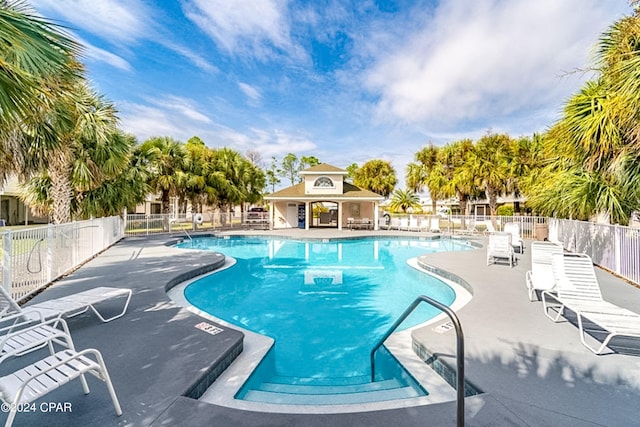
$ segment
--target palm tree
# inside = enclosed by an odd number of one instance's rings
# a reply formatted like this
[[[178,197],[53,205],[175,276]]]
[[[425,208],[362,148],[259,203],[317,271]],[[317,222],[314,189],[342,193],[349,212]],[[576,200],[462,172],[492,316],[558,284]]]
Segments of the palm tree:
[[[599,74],[596,79],[588,82],[567,102],[561,119],[550,129],[544,143],[544,151],[550,154],[550,161],[541,174],[537,187],[532,186],[530,193],[531,204],[541,213],[561,213],[574,218],[587,219],[597,214],[605,214],[614,222],[626,224],[634,210],[640,210],[640,199],[638,195],[640,152],[640,52],[637,42],[640,37],[640,17],[636,11],[635,15],[623,18],[612,25],[600,38],[597,63]],[[558,197],[551,198],[552,193]]]
[[[442,194],[446,197],[457,197],[461,214],[466,216],[467,203],[470,198],[478,195],[479,192],[473,170],[470,166],[470,156],[474,148],[472,140],[468,139],[455,141],[443,147],[439,150],[439,156],[437,164],[438,175],[442,181]]]
[[[50,181],[50,188],[48,194],[51,200],[48,206],[52,221],[57,224],[67,222],[71,220],[75,195],[82,198],[82,193],[94,188],[107,176],[113,176],[119,173],[125,168],[131,148],[119,138],[115,138],[117,120],[115,106],[90,88],[84,81],[77,79],[69,82],[60,81],[58,86],[66,88],[64,92],[54,95],[48,107],[34,113],[32,127],[24,126],[23,138],[28,144],[28,149],[22,169],[25,174],[34,171],[41,174],[45,171]]]
[[[490,213],[492,217],[497,216],[497,197],[510,191],[510,183],[511,179],[510,168],[512,156],[512,140],[508,135],[502,134],[486,133],[476,144],[470,153],[469,162],[470,171],[476,181],[483,187],[489,203]]]
[[[62,27],[34,14],[23,1],[2,1],[0,5],[0,26],[2,33],[0,40],[0,50],[2,54],[0,60],[0,138],[0,185],[9,173],[17,173],[23,177],[28,177],[33,170],[28,167],[32,165],[29,152],[32,142],[25,138],[25,133],[35,135],[42,131],[45,135],[54,135],[51,122],[41,120],[41,111],[51,111],[52,101],[66,89],[54,83],[61,81],[73,81],[81,75],[81,70],[74,58],[79,54],[80,46],[62,32]],[[67,114],[64,109],[57,114]]]
[[[144,200],[149,191],[146,182],[146,172],[140,167],[138,157],[132,154],[132,148],[135,143],[135,137],[118,132],[110,136],[108,146],[98,148],[89,141],[83,141],[84,146],[77,150],[78,155],[69,181],[72,187],[70,205],[70,217],[77,219],[86,219],[90,217],[108,216],[121,214],[124,208],[133,208]],[[52,182],[51,173],[45,171],[36,175],[25,184],[21,197],[24,202],[41,215],[48,215],[53,211]],[[85,176],[88,170],[90,176]]]
[[[185,149],[182,143],[169,137],[153,137],[144,142],[140,147],[140,151],[145,157],[149,163],[150,176],[149,185],[153,191],[160,194],[162,206],[162,212],[166,214],[170,213],[170,198],[178,195],[179,189],[179,184],[182,180],[186,164],[185,155]]]
[[[392,192],[397,182],[395,170],[388,161],[375,159],[367,162],[355,172],[354,181],[354,185],[372,191],[387,198]]]
[[[416,192],[421,192],[425,186],[428,189],[432,203],[432,211],[435,215],[438,200],[446,197],[444,187],[446,186],[447,180],[439,166],[439,148],[431,144],[425,147],[415,154],[416,163],[410,163],[407,168],[406,182],[409,188]]]
[[[24,1],[2,1],[0,5],[0,26],[2,33],[0,40],[0,50],[2,54],[0,61],[0,89],[0,128],[6,130],[30,115],[31,111],[47,101],[46,97],[40,96],[47,93],[49,88],[44,84],[51,76],[76,75],[77,71],[71,60],[79,54],[80,46],[64,33],[61,26],[34,14]]]
[[[402,210],[405,214],[410,209],[416,209],[421,207],[419,197],[414,191],[410,190],[405,190],[399,189],[394,191],[390,202],[389,207],[392,211],[396,212]]]

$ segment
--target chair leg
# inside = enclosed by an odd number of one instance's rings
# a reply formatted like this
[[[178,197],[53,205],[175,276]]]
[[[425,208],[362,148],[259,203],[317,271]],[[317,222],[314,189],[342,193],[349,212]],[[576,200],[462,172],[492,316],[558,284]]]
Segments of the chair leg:
[[[113,403],[116,413],[119,417],[123,413],[109,375],[106,366],[102,357],[101,353],[95,350],[94,355],[95,355],[101,371],[100,374],[102,378],[106,385]]]

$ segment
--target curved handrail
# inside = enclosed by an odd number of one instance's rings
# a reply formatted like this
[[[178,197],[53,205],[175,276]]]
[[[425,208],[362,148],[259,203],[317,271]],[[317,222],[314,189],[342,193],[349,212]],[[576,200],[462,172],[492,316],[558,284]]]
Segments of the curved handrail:
[[[421,295],[414,300],[412,304],[408,307],[373,348],[370,353],[371,367],[371,381],[375,383],[375,352],[382,346],[384,342],[413,311],[421,302],[425,302],[443,311],[451,320],[455,328],[457,339],[457,349],[456,353],[457,371],[457,426],[464,427],[464,344],[464,339],[461,325],[457,316],[454,311],[447,306],[425,295]]]

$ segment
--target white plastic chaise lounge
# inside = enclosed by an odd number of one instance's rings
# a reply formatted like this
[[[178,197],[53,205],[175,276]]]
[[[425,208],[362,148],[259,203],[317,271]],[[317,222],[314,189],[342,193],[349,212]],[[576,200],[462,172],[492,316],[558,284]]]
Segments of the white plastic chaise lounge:
[[[478,233],[478,231],[476,227],[476,220],[472,219],[468,221],[466,229],[463,230],[461,229],[457,231],[458,234],[473,235],[477,233]]]
[[[0,398],[9,412],[5,427],[11,426],[18,411],[33,402],[74,379],[79,378],[85,395],[90,393],[84,374],[91,374],[105,383],[114,406],[117,416],[122,415],[122,411],[102,356],[98,350],[92,349],[86,349],[78,352],[71,349],[66,349],[58,352],[8,375],[0,377]]]
[[[493,233],[497,231],[491,221],[486,221],[485,224],[485,229],[483,232],[484,236],[489,236],[490,233]]]
[[[507,259],[511,268],[513,265],[515,256],[513,247],[511,244],[511,234],[502,232],[497,232],[489,234],[489,241],[487,247],[487,265],[495,263],[497,259]]]
[[[503,231],[512,234],[512,245],[517,248],[519,253],[523,253],[524,247],[524,241],[521,236],[520,231],[520,227],[518,223],[508,222],[503,226]]]
[[[21,356],[44,347],[48,346],[52,355],[55,351],[54,344],[66,348],[73,349],[73,343],[66,322],[59,318],[59,312],[47,320],[46,314],[39,310],[23,309],[16,303],[4,289],[0,286],[0,363],[11,357]]]
[[[0,319],[0,363],[10,358],[24,355],[31,352],[42,348],[48,346],[51,354],[55,354],[55,344],[65,349],[74,349],[74,345],[70,335],[68,327],[66,323],[63,319],[57,318],[46,320],[42,317],[38,319],[34,315],[38,312],[30,312],[28,317],[23,313],[6,316]]]
[[[81,314],[91,309],[100,320],[106,323],[121,317],[126,313],[131,299],[132,293],[131,289],[107,287],[100,287],[50,300],[27,306],[28,308],[50,313],[60,312],[64,317],[73,317]],[[101,303],[116,298],[126,298],[122,311],[106,319],[98,309]]]
[[[539,292],[552,290],[556,284],[552,263],[552,257],[554,253],[563,254],[563,247],[559,244],[546,241],[537,241],[531,243],[531,270],[526,272],[526,284],[530,301],[534,301],[534,296]]]
[[[440,217],[438,216],[432,216],[429,221],[430,221],[429,231],[433,233],[439,233],[441,232],[440,223]]]
[[[608,346],[612,338],[619,336],[634,338],[640,338],[640,314],[604,300],[602,296],[591,257],[584,254],[568,254],[553,254],[552,260],[556,283],[555,294],[550,291],[545,291],[541,293],[545,315],[555,322],[564,314],[565,308],[573,311],[577,317],[580,336],[582,343],[591,351],[597,354],[602,354],[603,350]],[[586,342],[587,320],[608,333],[598,348],[591,346]],[[555,317],[549,314],[549,310],[557,310]]]

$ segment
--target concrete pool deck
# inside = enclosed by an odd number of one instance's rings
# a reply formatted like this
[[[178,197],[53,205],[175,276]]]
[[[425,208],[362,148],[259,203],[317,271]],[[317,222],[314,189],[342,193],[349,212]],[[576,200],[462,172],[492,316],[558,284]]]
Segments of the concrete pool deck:
[[[337,426],[394,426],[455,425],[456,402],[375,411],[332,414],[266,413],[228,408],[191,399],[184,395],[199,395],[208,377],[211,382],[242,350],[243,334],[222,324],[221,332],[213,335],[195,327],[202,322],[213,323],[175,304],[165,293],[168,286],[219,267],[224,260],[215,254],[174,249],[164,245],[180,235],[125,238],[34,298],[32,303],[100,286],[126,287],[133,289],[133,297],[126,316],[104,325],[90,312],[67,320],[77,349],[96,348],[102,352],[124,413],[120,418],[116,416],[104,384],[90,377],[91,394],[84,396],[78,382],[60,388],[37,402],[71,402],[72,412],[46,412],[37,407],[35,412],[17,414],[14,426],[82,426],[87,425],[116,426]],[[524,277],[530,266],[528,242],[525,252],[517,255],[518,263],[512,269],[505,265],[486,266],[485,248],[455,254],[439,253],[422,256],[421,263],[454,273],[472,289],[473,299],[458,312],[465,335],[465,379],[484,393],[466,398],[466,426],[528,425],[533,426],[617,426],[638,424],[637,406],[640,401],[640,342],[635,343],[638,353],[596,356],[581,344],[576,326],[569,322],[552,323],[543,313],[541,303],[528,301]],[[454,366],[455,336],[453,331],[439,333],[435,330],[444,321],[413,331],[413,341],[437,355],[439,359]],[[605,299],[640,313],[640,289],[598,268],[598,274]],[[284,236],[294,238],[329,238],[373,235],[371,231],[297,230],[237,232],[241,234]],[[0,373],[4,375],[39,357],[41,352],[3,362]],[[423,233],[378,231],[379,235],[429,236]],[[119,301],[108,302],[117,310]],[[483,243],[482,236],[469,238]]]

